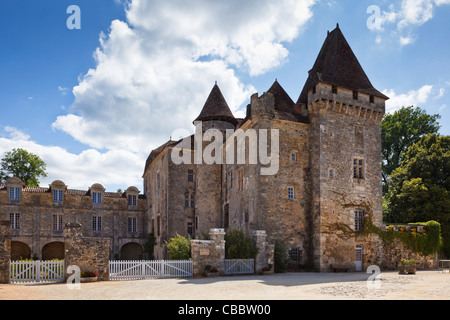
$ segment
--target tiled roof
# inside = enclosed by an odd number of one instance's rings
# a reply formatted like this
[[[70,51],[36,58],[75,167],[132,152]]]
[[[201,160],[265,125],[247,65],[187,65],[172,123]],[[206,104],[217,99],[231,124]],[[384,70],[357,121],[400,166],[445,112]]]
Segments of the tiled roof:
[[[213,88],[198,118],[193,121],[221,120],[230,122],[236,125],[237,121],[233,115],[220,89],[216,83]]]
[[[324,43],[313,67],[309,72],[309,76],[297,103],[307,103],[308,91],[316,84],[320,81],[342,87],[387,99],[389,98],[374,88],[344,36],[338,25],[333,31],[329,33]]]
[[[25,192],[34,193],[46,193],[51,191],[51,189],[50,188],[42,187],[26,187],[21,191]],[[66,189],[64,193],[71,195],[85,196],[89,195],[89,191],[83,190]],[[125,198],[126,196],[125,192],[104,192],[104,197],[113,198]],[[8,188],[4,185],[0,185],[0,191],[4,191]],[[145,199],[145,195],[140,194],[142,195],[139,195],[139,199]]]

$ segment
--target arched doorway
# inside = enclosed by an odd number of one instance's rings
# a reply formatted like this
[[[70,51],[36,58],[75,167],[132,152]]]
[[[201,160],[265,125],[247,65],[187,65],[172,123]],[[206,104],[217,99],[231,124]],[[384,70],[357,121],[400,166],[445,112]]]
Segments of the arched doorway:
[[[131,242],[122,246],[120,254],[120,259],[123,260],[142,260],[143,258],[144,251],[143,246],[137,243]]]
[[[14,261],[26,259],[31,259],[31,250],[29,246],[25,243],[18,241],[11,241],[11,261]]]
[[[53,242],[46,244],[42,249],[42,260],[50,260],[57,259],[61,260],[64,259],[65,255],[64,248],[64,242]]]

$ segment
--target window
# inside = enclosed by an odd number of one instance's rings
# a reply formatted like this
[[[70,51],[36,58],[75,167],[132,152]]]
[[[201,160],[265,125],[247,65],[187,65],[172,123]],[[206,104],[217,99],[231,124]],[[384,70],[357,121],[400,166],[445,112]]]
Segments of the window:
[[[241,191],[243,190],[243,169],[239,169],[238,174],[238,190]]]
[[[20,217],[19,213],[10,213],[10,220],[11,230],[18,230],[20,229],[19,224],[19,217]]]
[[[374,103],[374,97],[372,94],[370,97],[370,103]]]
[[[337,86],[333,85],[332,88],[332,92],[333,94],[337,94]]]
[[[95,232],[101,232],[101,217],[97,216],[94,216],[92,222],[92,230]]]
[[[194,180],[194,170],[188,170],[188,182],[193,182]]]
[[[296,162],[297,160],[296,154],[297,153],[293,152],[291,154],[291,162]]]
[[[358,100],[358,91],[353,91],[353,98],[354,100]]]
[[[97,192],[93,192],[92,196],[92,200],[94,204],[101,204],[102,202],[102,193]]]
[[[187,225],[187,232],[190,237],[193,238],[193,226],[192,222],[188,222]]]
[[[128,195],[128,205],[131,206],[137,206],[137,195]]]
[[[355,210],[355,231],[362,231],[363,222],[363,218],[364,214],[363,211],[359,210]]]
[[[53,201],[56,202],[63,202],[63,190],[53,190]]]
[[[197,216],[195,216],[195,230],[198,230],[199,224],[199,217]]]
[[[356,179],[363,179],[364,177],[363,172],[364,164],[363,159],[361,159],[355,158],[353,161],[353,177]]]
[[[10,187],[9,190],[9,199],[12,200],[20,200],[20,188],[16,187]]]
[[[189,200],[189,194],[187,191],[185,194],[185,208],[189,208],[190,205]]]
[[[299,248],[293,248],[288,251],[288,253],[289,259],[294,262],[297,263],[301,262],[301,249]]]
[[[228,187],[230,189],[234,188],[233,187],[233,172],[231,171],[229,171],[228,176],[229,176],[228,183],[229,184]]]
[[[160,178],[160,173],[157,173],[157,189],[159,193],[161,184],[160,181],[161,183]]]
[[[316,85],[314,85],[313,88],[313,94],[317,93],[316,92]]]
[[[191,208],[195,208],[195,193],[192,193],[190,196],[190,206]]]
[[[128,217],[128,232],[132,233],[136,233],[137,231],[136,222],[137,224],[137,218],[135,217]]]
[[[62,215],[53,215],[52,227],[53,231],[63,231],[63,226],[62,217],[63,219]]]
[[[295,199],[295,192],[294,187],[288,187],[288,199]]]
[[[333,178],[334,176],[334,169],[329,169],[329,173],[328,174],[329,178]]]
[[[160,236],[160,229],[161,231],[160,224],[160,216],[158,216],[157,219],[157,236]]]

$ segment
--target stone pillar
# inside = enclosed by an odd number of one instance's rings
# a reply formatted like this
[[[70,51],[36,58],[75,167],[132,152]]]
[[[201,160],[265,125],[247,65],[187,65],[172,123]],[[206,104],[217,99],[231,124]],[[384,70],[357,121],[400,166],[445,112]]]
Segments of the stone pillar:
[[[255,259],[255,273],[261,273],[264,268],[271,266],[270,270],[273,274],[274,268],[274,245],[267,242],[266,241],[267,236],[266,231],[262,230],[257,230],[252,232],[253,241],[258,249],[258,253]]]
[[[11,232],[10,221],[0,221],[0,284],[8,284],[9,282],[10,267],[11,249]]]
[[[111,245],[111,239],[83,237],[81,224],[73,223],[71,224],[67,224],[64,229],[65,255],[65,267],[67,268],[72,265],[75,265],[79,267],[81,272],[89,271],[90,272],[98,273],[98,280],[108,280],[109,276],[109,264]],[[66,273],[65,277],[66,279],[71,275]]]
[[[193,269],[194,277],[202,276],[205,272],[205,266],[209,265],[210,267],[218,269],[219,275],[223,275],[225,271],[225,233],[224,229],[211,229],[209,234],[211,240],[191,240],[191,255],[193,262]]]

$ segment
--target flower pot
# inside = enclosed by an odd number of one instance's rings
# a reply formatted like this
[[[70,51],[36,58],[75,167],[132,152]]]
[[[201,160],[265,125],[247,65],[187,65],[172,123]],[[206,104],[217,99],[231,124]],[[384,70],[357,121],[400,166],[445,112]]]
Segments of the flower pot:
[[[407,274],[406,266],[402,265],[400,265],[399,264],[398,269],[399,274]]]
[[[206,275],[208,277],[217,277],[219,276],[219,272],[207,272]]]
[[[83,283],[95,282],[99,279],[96,277],[82,277],[81,279],[80,277],[80,282]]]
[[[414,265],[409,265],[411,266],[407,266],[406,270],[408,274],[416,274],[416,266]]]

